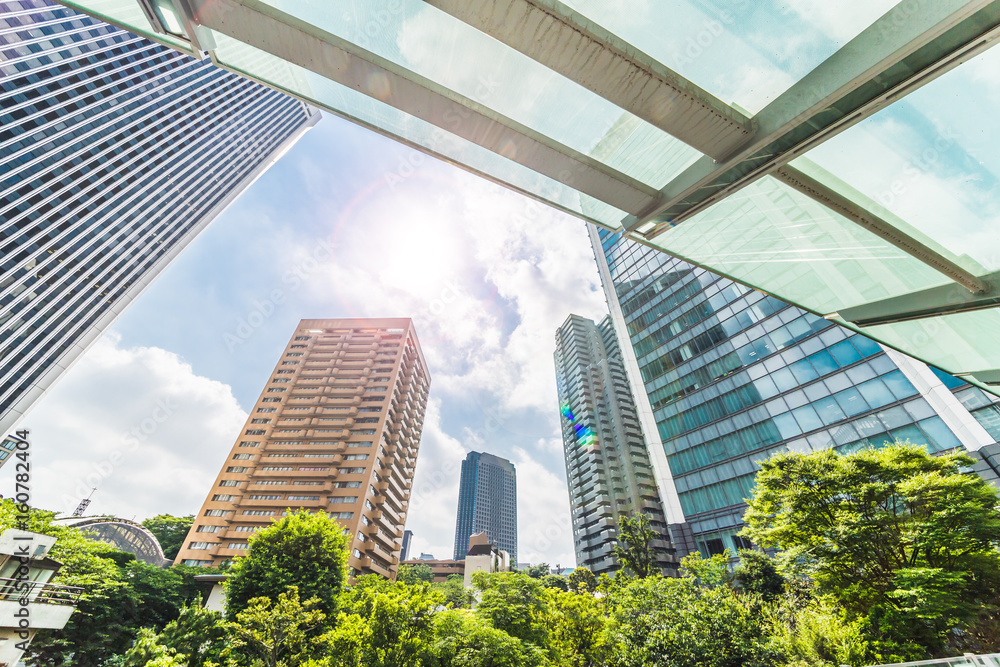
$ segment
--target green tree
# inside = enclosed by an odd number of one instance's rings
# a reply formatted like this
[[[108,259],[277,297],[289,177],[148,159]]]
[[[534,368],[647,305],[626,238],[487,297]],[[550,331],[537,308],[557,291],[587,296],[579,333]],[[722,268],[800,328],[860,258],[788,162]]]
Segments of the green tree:
[[[433,637],[433,610],[443,601],[424,581],[413,585],[385,580],[377,575],[365,575],[357,578],[354,586],[345,592],[343,607],[334,629],[323,636],[334,665],[349,667],[408,667],[418,663],[420,655],[429,652]]]
[[[597,579],[591,570],[585,567],[577,567],[569,574],[568,579],[569,589],[579,594],[594,593],[597,589],[598,584]]]
[[[785,579],[780,573],[774,559],[760,551],[750,549],[739,551],[740,562],[733,572],[733,582],[740,590],[757,595],[765,602],[773,601],[783,594],[785,589]]]
[[[575,667],[589,667],[603,664],[607,655],[607,649],[605,632],[607,623],[605,612],[601,604],[594,596],[587,594],[582,595],[550,588],[546,592],[551,621],[550,637],[552,649],[558,657],[557,664]]]
[[[526,643],[530,643],[544,650],[549,648],[549,628],[550,620],[545,589],[539,580],[522,573],[505,572],[493,573],[477,572],[472,575],[474,587],[480,594],[475,613],[490,622],[492,626]]]
[[[420,582],[432,583],[433,579],[433,573],[431,567],[426,564],[421,564],[411,565],[408,564],[404,565],[400,565],[397,574],[397,581],[411,585]]]
[[[276,521],[256,534],[249,544],[248,555],[236,560],[225,583],[227,602],[226,614],[229,619],[234,619],[238,613],[247,608],[251,599],[265,597],[274,602],[290,586],[296,586],[304,599],[319,598],[317,609],[330,618],[335,617],[341,589],[346,580],[347,556],[347,541],[339,524],[323,514],[310,514],[300,511]]]
[[[543,563],[535,565],[530,565],[520,572],[532,578],[540,579],[550,573],[550,567],[548,563]]]
[[[431,584],[431,589],[442,596],[447,607],[455,609],[463,608],[467,608],[471,606],[471,592],[464,587],[464,575],[458,574],[453,574],[448,576],[444,582],[435,582]]]
[[[642,578],[658,573],[658,569],[655,564],[656,556],[653,542],[658,536],[649,525],[649,518],[644,514],[638,513],[633,516],[621,515],[619,519],[619,530],[614,552],[616,557],[626,573]]]
[[[811,599],[803,605],[791,604],[771,605],[763,608],[764,614],[769,623],[772,646],[782,655],[785,662],[791,667],[837,667],[844,665],[859,667],[883,662],[883,658],[875,652],[867,639],[864,621],[860,619],[849,620],[842,609],[828,599]]]
[[[297,587],[293,585],[278,595],[275,603],[265,597],[251,599],[245,608],[236,613],[235,620],[226,623],[229,644],[223,655],[232,660],[234,667],[299,667],[318,655],[316,633],[323,625],[326,618],[320,609],[321,601],[317,598],[301,602]]]
[[[561,575],[548,574],[541,578],[542,585],[548,588],[555,588],[564,591],[569,591],[569,585],[567,579]]]
[[[607,600],[611,610],[607,636],[610,653],[608,664],[617,667],[647,667],[651,666],[688,667],[770,667],[777,664],[778,655],[768,644],[768,636],[760,615],[725,586],[707,588],[700,586],[691,578],[676,579],[653,576],[643,579],[634,579],[614,590]]]
[[[468,610],[449,610],[437,613],[434,619],[435,637],[428,654],[423,657],[423,664],[429,667],[533,667],[544,664],[544,657],[537,649],[525,646],[522,642],[506,633],[491,626],[488,621]]]
[[[915,644],[930,652],[940,651],[951,628],[976,621],[982,607],[995,607],[1000,583],[1000,502],[995,491],[978,476],[961,472],[973,462],[961,453],[932,457],[923,448],[900,443],[879,449],[869,449],[845,456],[828,450],[809,454],[779,454],[762,463],[755,491],[744,518],[747,525],[743,534],[764,546],[786,549],[807,562],[819,592],[835,596],[853,617],[867,617],[880,641],[898,644],[901,656],[911,652],[905,647]]]
[[[166,558],[173,560],[179,551],[194,521],[194,516],[190,515],[182,517],[173,516],[168,514],[162,514],[143,521],[142,525],[154,535],[159,543]]]
[[[218,662],[226,645],[226,631],[220,613],[204,608],[197,603],[184,606],[177,619],[168,623],[158,636],[158,642],[185,657],[187,667],[202,667],[208,663]]]
[[[732,573],[729,568],[729,562],[733,554],[726,548],[722,554],[715,554],[706,559],[698,552],[693,552],[680,559],[680,571],[682,576],[695,580],[699,585],[710,588],[731,584],[732,578]]]

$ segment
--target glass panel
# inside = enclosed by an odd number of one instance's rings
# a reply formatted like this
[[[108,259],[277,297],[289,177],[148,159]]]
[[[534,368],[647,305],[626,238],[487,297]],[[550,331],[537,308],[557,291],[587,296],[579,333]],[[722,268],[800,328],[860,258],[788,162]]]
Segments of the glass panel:
[[[107,22],[115,23],[143,37],[157,41],[192,55],[191,46],[186,40],[156,32],[152,26],[136,0],[60,0],[60,3],[75,10],[93,15]]]
[[[965,267],[977,274],[1000,270],[1000,135],[994,130],[1000,106],[1000,49],[991,49],[915,91],[902,100],[810,151],[808,158],[833,173],[896,216],[951,251]]]
[[[391,3],[368,2],[332,3],[328,0],[264,0],[267,4],[346,40],[545,135],[581,153],[587,154],[657,189],[702,155],[698,151],[521,53],[420,0],[396,0]]]
[[[1000,309],[990,309],[866,328],[872,335],[889,344],[921,358],[941,368],[976,370],[1000,369],[1000,335]]]
[[[380,101],[216,32],[216,57],[220,63],[294,93],[361,124],[378,128],[407,142],[416,144],[543,199],[558,207],[607,225],[618,226],[625,213],[613,207],[584,196],[570,188],[470,142],[396,109]]]
[[[771,177],[765,177],[700,213],[655,237],[651,242],[678,256],[704,265],[819,313],[833,313],[843,308],[948,283],[945,277],[855,224]]]
[[[819,0],[795,0],[791,2],[736,0],[687,0],[630,2],[601,0],[565,0],[568,5],[725,102],[738,104],[754,114],[845,44],[896,4],[899,0],[842,0],[838,2],[823,2]]]

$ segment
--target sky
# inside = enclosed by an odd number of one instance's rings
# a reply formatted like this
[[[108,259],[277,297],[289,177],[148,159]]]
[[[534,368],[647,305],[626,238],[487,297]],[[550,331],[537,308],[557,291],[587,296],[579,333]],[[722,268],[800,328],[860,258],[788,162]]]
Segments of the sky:
[[[555,330],[571,312],[598,319],[608,312],[584,223],[333,116],[327,116],[198,237],[35,407],[23,424],[32,432],[34,504],[68,513],[96,486],[89,512],[142,519],[161,513],[184,515],[197,512],[299,318],[412,317],[432,378],[407,527],[415,533],[411,551],[448,559],[453,551],[460,464],[468,451],[487,451],[514,461],[518,475],[519,561],[573,566],[574,560],[552,355]]]
[[[56,385],[24,421],[35,439],[35,504],[68,512],[96,486],[91,511],[141,519],[158,513],[185,514],[197,511],[273,366],[300,318],[413,317],[432,379],[408,525],[414,533],[413,553],[452,554],[460,462],[469,450],[488,451],[514,461],[519,477],[519,561],[574,564],[552,355],[555,330],[571,312],[599,320],[607,311],[584,223],[333,116],[327,116],[198,238]],[[1000,268],[997,198],[1000,170],[989,115],[1000,102],[1000,49],[989,50],[809,152],[807,156],[970,263],[991,271]],[[570,5],[718,97],[755,114],[897,2],[872,0],[834,4],[814,0],[661,3],[617,0],[570,0]],[[427,4],[405,0],[397,16],[357,2],[330,26],[360,39],[373,24],[378,38],[361,44],[383,53],[585,153],[597,145],[620,112],[488,40],[470,38],[469,29],[442,30]],[[0,480],[0,492],[8,493],[13,479]],[[967,104],[972,89],[983,103]],[[292,3],[301,12],[313,5]]]

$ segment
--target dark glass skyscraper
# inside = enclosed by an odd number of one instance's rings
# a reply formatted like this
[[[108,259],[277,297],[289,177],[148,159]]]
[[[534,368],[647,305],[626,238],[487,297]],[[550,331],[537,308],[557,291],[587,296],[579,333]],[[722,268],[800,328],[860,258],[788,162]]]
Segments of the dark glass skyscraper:
[[[609,315],[598,324],[577,315],[570,315],[556,333],[556,349],[554,355],[577,566],[587,568],[597,574],[614,572],[619,566],[612,552],[618,536],[620,517],[642,512],[649,518],[651,527],[660,536],[654,543],[660,571],[676,570],[676,560],[629,382],[625,372],[620,346]]]
[[[315,121],[319,114],[298,101],[239,76],[45,0],[0,0],[0,293],[0,435],[10,430],[29,408],[176,255]]]
[[[624,346],[626,368],[637,392],[638,410],[669,524],[688,523],[695,547],[706,554],[746,546],[737,534],[760,460],[778,451],[809,451],[835,448],[842,452],[904,439],[937,452],[964,447],[979,459],[984,476],[996,475],[997,408],[993,399],[981,391],[829,321],[700,268],[613,234],[592,229],[591,234],[616,330],[632,344]],[[686,540],[673,535],[679,551]]]
[[[462,464],[460,490],[455,540],[454,560],[465,559],[468,548],[469,536],[483,531],[493,544],[510,555],[511,562],[517,562],[517,521],[516,472],[512,463],[502,458],[486,453],[470,452]]]

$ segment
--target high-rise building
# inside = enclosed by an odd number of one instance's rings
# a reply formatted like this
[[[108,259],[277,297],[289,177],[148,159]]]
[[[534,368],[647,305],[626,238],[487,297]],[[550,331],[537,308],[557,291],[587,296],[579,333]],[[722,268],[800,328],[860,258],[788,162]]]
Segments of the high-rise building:
[[[641,512],[649,518],[651,527],[660,537],[654,542],[658,567],[663,571],[676,570],[676,561],[649,457],[622,359],[620,347],[609,315],[598,324],[577,315],[570,315],[556,333],[555,365],[577,566],[585,567],[598,574],[616,571],[619,566],[613,554],[613,547],[617,540],[619,518]]]
[[[965,448],[978,460],[977,467],[984,477],[996,479],[999,462],[1000,410],[995,397],[832,322],[710,272],[611,233],[591,228],[591,236],[616,332],[630,343],[623,346],[625,366],[636,392],[637,406],[668,523],[689,525],[671,534],[680,553],[696,549],[709,555],[746,546],[737,534],[760,460],[778,451],[810,451],[834,448],[843,453],[900,439],[923,445],[933,452]]]
[[[491,543],[509,554],[511,562],[516,562],[517,546],[517,509],[516,472],[513,464],[507,460],[488,453],[469,452],[462,464],[458,511],[457,516],[454,555],[455,561],[464,559],[468,550],[469,539],[473,534],[485,533]]]
[[[351,537],[349,563],[353,575],[374,573],[393,578],[397,570],[428,391],[429,376],[411,319],[307,319],[300,322],[227,458],[175,561],[192,565],[217,565],[246,554],[249,536],[293,508],[325,513],[341,522]]]
[[[219,68],[46,0],[0,0],[0,251],[0,436],[10,431],[32,405],[189,242],[319,118],[319,114],[297,100]]]
[[[404,530],[403,535],[401,546],[401,553],[400,560],[404,561],[408,560],[409,556],[409,550],[412,538],[413,533],[409,530]]]

